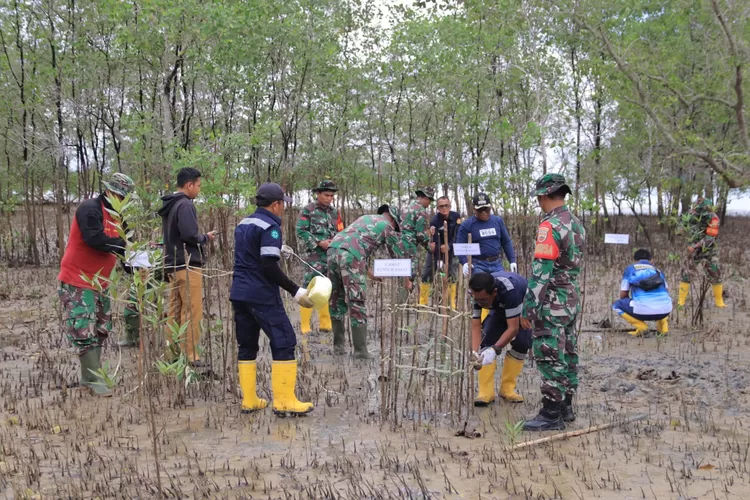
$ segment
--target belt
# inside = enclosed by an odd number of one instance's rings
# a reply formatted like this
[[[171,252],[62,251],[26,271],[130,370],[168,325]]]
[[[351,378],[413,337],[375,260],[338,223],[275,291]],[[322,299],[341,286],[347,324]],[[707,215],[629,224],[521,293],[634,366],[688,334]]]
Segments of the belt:
[[[474,258],[481,261],[493,262],[498,260],[502,258],[499,254],[498,255],[486,257],[482,256],[478,256]]]

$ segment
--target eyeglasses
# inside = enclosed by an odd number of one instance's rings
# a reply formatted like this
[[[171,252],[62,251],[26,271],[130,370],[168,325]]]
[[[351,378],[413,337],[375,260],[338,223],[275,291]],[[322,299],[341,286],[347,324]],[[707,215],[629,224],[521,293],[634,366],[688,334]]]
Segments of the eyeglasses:
[[[451,205],[449,204],[444,204],[442,205],[438,205],[437,208],[439,209],[446,208],[450,208]]]

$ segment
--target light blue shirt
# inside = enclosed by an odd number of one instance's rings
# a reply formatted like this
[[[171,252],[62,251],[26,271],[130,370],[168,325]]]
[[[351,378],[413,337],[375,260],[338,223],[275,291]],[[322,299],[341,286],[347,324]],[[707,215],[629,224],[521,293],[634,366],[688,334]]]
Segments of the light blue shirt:
[[[630,265],[625,269],[621,285],[621,290],[630,292],[631,304],[634,313],[640,315],[656,315],[669,314],[672,310],[672,300],[669,294],[664,274],[656,269],[648,260],[642,260],[637,263]],[[656,274],[660,273],[664,282],[665,283],[652,290],[644,290],[636,286],[640,281]]]

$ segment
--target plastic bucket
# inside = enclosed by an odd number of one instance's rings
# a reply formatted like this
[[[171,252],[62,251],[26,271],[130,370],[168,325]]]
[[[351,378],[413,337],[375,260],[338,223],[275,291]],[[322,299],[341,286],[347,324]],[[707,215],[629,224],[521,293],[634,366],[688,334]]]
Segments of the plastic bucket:
[[[332,283],[327,277],[319,276],[314,276],[307,288],[309,300],[310,299],[317,309],[328,305],[332,290]]]

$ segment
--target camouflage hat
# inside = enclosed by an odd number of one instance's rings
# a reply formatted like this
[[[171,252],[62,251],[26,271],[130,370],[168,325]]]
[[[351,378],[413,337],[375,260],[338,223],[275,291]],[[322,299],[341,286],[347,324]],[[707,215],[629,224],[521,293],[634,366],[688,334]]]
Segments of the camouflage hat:
[[[377,214],[381,215],[388,212],[394,220],[397,226],[398,231],[402,220],[402,215],[400,210],[395,205],[383,204],[377,209]]]
[[[695,212],[709,211],[713,210],[713,203],[711,199],[699,197],[696,201],[694,208]]]
[[[571,193],[570,187],[566,183],[565,177],[560,174],[546,174],[537,180],[534,192],[533,191],[534,196],[538,196],[549,195],[563,189],[567,190],[567,194]]]
[[[104,181],[103,184],[106,189],[120,196],[125,197],[134,191],[135,185],[134,181],[129,177],[124,174],[118,172],[113,174],[108,181]]]
[[[434,188],[430,187],[423,187],[416,190],[415,193],[418,196],[422,196],[427,198],[434,202],[435,198],[435,192]]]
[[[491,207],[491,202],[489,196],[485,193],[482,192],[475,194],[472,200],[474,209],[478,209],[482,208]]]
[[[338,191],[338,189],[334,182],[330,180],[322,180],[317,187],[312,190],[314,192],[318,192],[329,191],[334,192]]]

